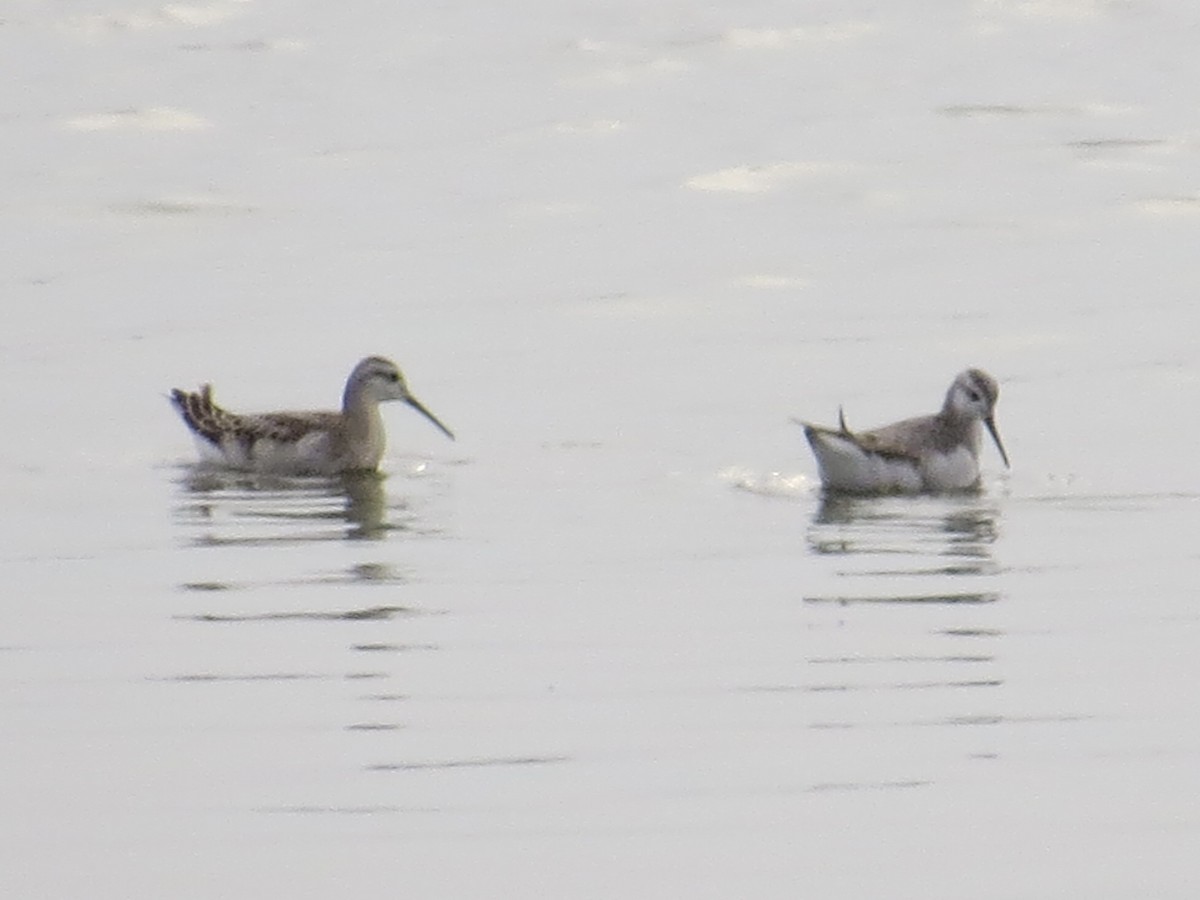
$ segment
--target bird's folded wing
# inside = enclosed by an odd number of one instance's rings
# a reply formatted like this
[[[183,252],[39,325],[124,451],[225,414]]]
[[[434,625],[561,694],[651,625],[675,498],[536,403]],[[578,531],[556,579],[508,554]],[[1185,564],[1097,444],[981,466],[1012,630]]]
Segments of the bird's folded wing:
[[[312,433],[335,430],[340,425],[340,417],[335,413],[319,411],[306,412],[280,412],[240,415],[226,414],[240,439],[249,442],[265,439],[280,442],[295,442]]]

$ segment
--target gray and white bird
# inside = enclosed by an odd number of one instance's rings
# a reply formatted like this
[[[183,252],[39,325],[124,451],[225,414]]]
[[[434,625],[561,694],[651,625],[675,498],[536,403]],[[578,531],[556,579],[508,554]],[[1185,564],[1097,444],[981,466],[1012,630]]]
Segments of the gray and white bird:
[[[346,381],[341,411],[283,411],[237,415],[218,406],[213,399],[211,385],[205,383],[197,393],[173,389],[170,399],[197,440],[202,456],[208,461],[242,470],[294,475],[331,475],[345,472],[374,471],[382,458],[387,441],[379,403],[400,400],[420,412],[452,440],[455,435],[410,392],[405,379],[397,365],[384,357],[372,356],[359,361]]]
[[[868,432],[851,432],[840,410],[838,428],[819,427],[799,420],[815,456],[823,486],[827,491],[863,494],[959,491],[977,489],[980,483],[979,459],[982,422],[992,437],[1007,468],[1010,464],[993,418],[999,390],[995,378],[974,367],[957,374],[947,393],[942,408],[937,414],[907,419]]]

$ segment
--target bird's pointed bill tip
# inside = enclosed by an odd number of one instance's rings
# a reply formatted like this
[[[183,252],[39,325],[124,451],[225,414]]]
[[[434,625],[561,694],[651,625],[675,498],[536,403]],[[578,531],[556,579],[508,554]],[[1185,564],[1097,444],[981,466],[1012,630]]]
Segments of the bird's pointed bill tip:
[[[989,416],[984,420],[985,424],[997,447],[1006,468],[1011,470],[1011,465],[994,420],[993,416]]]
[[[418,400],[410,394],[404,399],[408,404],[424,416],[451,440],[456,440],[454,433],[445,425],[427,408]]]

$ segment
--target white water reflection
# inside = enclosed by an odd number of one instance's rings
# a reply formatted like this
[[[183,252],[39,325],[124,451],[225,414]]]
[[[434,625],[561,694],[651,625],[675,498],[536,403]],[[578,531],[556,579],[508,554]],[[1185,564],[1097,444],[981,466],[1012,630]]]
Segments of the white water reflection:
[[[981,728],[1012,722],[1008,708],[1003,566],[996,556],[1004,518],[1004,498],[984,493],[939,496],[899,497],[853,497],[825,494],[813,512],[806,536],[808,547],[828,574],[818,591],[807,591],[803,598],[823,636],[819,649],[807,656],[802,679],[793,685],[763,686],[759,689],[796,691],[807,699],[808,728],[823,732],[870,733],[881,729],[906,735],[893,738],[897,747],[923,744],[922,730],[928,727]],[[872,779],[867,768],[862,779],[838,782],[827,789],[854,790],[885,783]],[[968,751],[969,758],[995,758],[997,747],[985,737]],[[927,778],[901,782],[911,787],[930,787],[939,781]],[[847,752],[853,755],[860,738],[847,736]]]
[[[837,576],[852,580],[855,587],[864,582],[885,587],[881,592],[847,590],[832,596],[806,596],[809,603],[992,603],[1001,598],[994,578],[1001,570],[992,553],[999,534],[1001,509],[997,502],[982,495],[935,497],[855,497],[824,495],[808,531],[807,542],[812,552],[838,560]],[[928,589],[920,590],[911,586],[918,581]]]
[[[395,532],[432,535],[438,530],[423,525],[407,500],[401,496],[388,498],[386,477],[377,473],[350,474],[332,478],[299,478],[236,472],[202,466],[189,467],[179,483],[183,496],[176,510],[176,518],[187,525],[193,543],[211,545],[243,545],[338,540],[382,540]]]
[[[407,602],[406,591],[416,574],[387,551],[387,541],[438,539],[442,530],[420,520],[421,500],[389,492],[389,483],[399,490],[410,482],[373,473],[329,478],[294,478],[235,472],[201,465],[184,467],[173,516],[189,557],[188,577],[177,585],[185,599],[175,605],[174,620],[210,629],[215,638],[224,633],[231,647],[250,641],[287,642],[297,627],[355,629],[349,638],[331,630],[323,640],[332,640],[334,671],[286,670],[265,661],[228,660],[222,650],[205,667],[163,676],[166,681],[191,684],[390,679],[402,655],[437,649],[428,642],[408,641],[392,626],[432,612]],[[348,723],[345,728],[366,731],[393,730],[394,723],[373,721]],[[342,547],[356,551],[348,562]],[[394,692],[381,691],[379,697],[398,697]]]

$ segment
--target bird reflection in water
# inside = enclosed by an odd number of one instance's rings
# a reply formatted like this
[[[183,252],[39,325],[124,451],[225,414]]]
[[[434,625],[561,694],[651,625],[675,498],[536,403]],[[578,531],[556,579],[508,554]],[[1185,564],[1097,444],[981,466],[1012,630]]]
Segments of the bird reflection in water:
[[[895,729],[900,741],[915,727],[950,727],[980,731],[967,739],[972,757],[994,759],[1000,753],[989,729],[1006,722],[1005,667],[1002,652],[1006,638],[1002,569],[995,556],[1001,530],[1002,505],[984,496],[860,497],[829,495],[814,512],[805,537],[817,563],[803,601],[809,608],[810,650],[802,676],[790,682],[756,688],[801,692],[810,728],[824,732],[870,728],[873,737],[882,728]],[[860,776],[838,784],[844,788],[873,789],[893,784],[865,765]],[[848,737],[848,757],[856,744]]]
[[[384,478],[376,472],[344,474],[340,479],[345,495],[345,520],[348,526],[346,537],[350,539],[382,539],[391,528],[386,519],[386,499],[383,487]]]
[[[837,575],[886,578],[885,591],[867,596],[809,597],[810,602],[830,601],[847,602],[990,602],[999,598],[992,590],[962,590],[961,582],[944,582],[945,577],[989,577],[1000,571],[992,552],[999,533],[999,510],[993,502],[979,496],[909,498],[826,495],[814,515],[807,536],[807,544],[816,555],[841,557],[846,567]],[[897,590],[904,582],[895,582],[895,577],[932,577],[925,587],[936,585],[937,589],[914,593]]]
[[[355,473],[326,478],[296,478],[192,467],[180,482],[185,497],[176,510],[176,517],[183,522],[204,523],[204,533],[196,541],[206,544],[255,544],[302,541],[352,540],[381,540],[391,532],[413,530],[413,518],[404,499],[390,501],[384,488],[385,476],[374,472]]]

